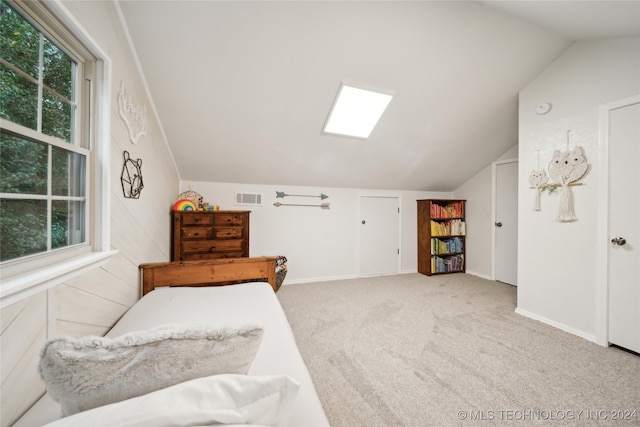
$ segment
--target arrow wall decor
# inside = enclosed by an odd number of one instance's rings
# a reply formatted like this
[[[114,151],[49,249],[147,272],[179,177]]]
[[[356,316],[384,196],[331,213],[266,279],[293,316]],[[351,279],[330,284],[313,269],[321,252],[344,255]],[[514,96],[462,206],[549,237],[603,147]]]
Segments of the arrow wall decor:
[[[319,205],[298,204],[285,204],[278,202],[274,203],[275,204],[273,205],[277,207],[284,206],[293,206],[312,207],[319,207],[323,209],[329,209],[330,207],[330,203],[323,203]]]
[[[317,197],[323,200],[329,197],[330,196],[324,195],[326,194],[314,195],[303,195],[287,194],[283,192],[276,191],[276,198],[283,198],[287,196],[300,197]]]

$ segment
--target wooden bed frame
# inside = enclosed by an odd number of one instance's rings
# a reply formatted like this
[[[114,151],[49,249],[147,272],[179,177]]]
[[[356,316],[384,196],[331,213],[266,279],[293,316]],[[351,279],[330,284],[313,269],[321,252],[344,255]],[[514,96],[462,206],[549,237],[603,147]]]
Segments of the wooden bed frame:
[[[167,262],[140,264],[142,287],[143,296],[157,287],[168,286],[201,286],[226,285],[254,281],[267,281],[276,292],[276,263],[277,257],[257,257],[253,258],[226,258],[210,260]]]

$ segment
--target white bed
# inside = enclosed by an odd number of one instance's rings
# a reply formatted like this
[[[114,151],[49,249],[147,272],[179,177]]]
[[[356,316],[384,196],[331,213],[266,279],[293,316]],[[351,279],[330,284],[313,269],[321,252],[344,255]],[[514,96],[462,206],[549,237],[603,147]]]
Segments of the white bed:
[[[284,312],[270,284],[265,282],[255,282],[225,286],[203,287],[158,287],[143,296],[110,331],[106,336],[114,338],[133,331],[150,329],[163,324],[198,323],[207,323],[232,326],[241,326],[250,323],[262,325],[264,330],[262,341],[247,374],[251,376],[280,375],[287,375],[296,380],[300,385],[288,423],[291,426],[329,426],[328,422],[308,371],[297,348],[294,337]],[[40,426],[60,418],[60,406],[47,394],[16,423],[15,427]]]

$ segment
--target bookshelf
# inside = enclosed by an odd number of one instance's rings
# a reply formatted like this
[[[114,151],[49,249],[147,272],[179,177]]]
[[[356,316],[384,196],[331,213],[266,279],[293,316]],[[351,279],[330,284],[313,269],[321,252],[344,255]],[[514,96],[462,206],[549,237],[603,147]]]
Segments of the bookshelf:
[[[466,231],[465,214],[465,200],[443,200],[430,199],[426,200],[417,200],[418,250],[418,272],[430,276],[434,274],[443,274],[461,272],[465,272],[465,249],[466,245],[465,238]]]

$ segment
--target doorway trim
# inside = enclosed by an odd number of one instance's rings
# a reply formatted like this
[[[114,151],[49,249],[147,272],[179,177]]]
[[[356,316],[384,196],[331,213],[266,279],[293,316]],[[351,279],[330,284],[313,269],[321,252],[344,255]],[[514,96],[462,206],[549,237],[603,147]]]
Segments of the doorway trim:
[[[490,280],[496,280],[496,234],[495,223],[497,219],[497,166],[499,165],[519,162],[519,158],[508,158],[510,159],[497,160],[492,163],[492,200],[491,223],[490,225],[491,229],[491,273]]]
[[[596,257],[598,261],[596,268],[596,326],[595,335],[596,343],[603,346],[608,346],[608,330],[609,300],[608,296],[609,286],[608,280],[609,264],[608,252],[609,242],[609,212],[608,208],[609,194],[609,113],[614,110],[632,105],[640,102],[640,95],[636,95],[599,106],[599,158],[598,165],[600,172],[598,179],[598,204],[596,242],[597,246]]]

